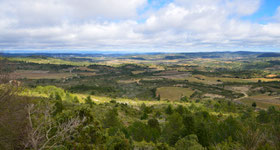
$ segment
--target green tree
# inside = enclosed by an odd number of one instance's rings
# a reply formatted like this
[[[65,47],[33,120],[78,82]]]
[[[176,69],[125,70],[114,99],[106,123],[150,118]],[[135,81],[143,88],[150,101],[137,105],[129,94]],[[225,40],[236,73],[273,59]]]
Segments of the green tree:
[[[209,127],[204,123],[200,123],[197,127],[197,129],[196,134],[199,140],[199,142],[202,146],[206,147],[210,145],[210,142],[212,138]]]
[[[165,109],[166,114],[172,115],[171,114],[173,113],[173,109],[171,105],[167,105],[169,106]]]
[[[131,124],[128,128],[131,135],[134,140],[139,142],[143,140],[146,140],[147,142],[148,137],[146,137],[148,133],[146,132],[148,132],[147,129],[148,128],[147,125],[139,121],[134,122],[132,125]]]
[[[141,117],[141,118],[139,119],[144,120],[148,118],[148,114],[145,112],[144,112]]]
[[[191,134],[193,134],[195,131],[195,125],[194,118],[190,113],[189,115],[185,115],[183,118],[183,122],[184,126],[183,133],[184,136]]]
[[[63,110],[63,104],[62,99],[59,93],[56,93],[54,102],[55,108],[54,115],[55,115],[62,112]]]
[[[183,96],[183,98],[182,96],[180,100],[184,102],[188,102],[189,100],[187,96]]]
[[[177,141],[175,145],[176,150],[205,150],[205,148],[203,148],[203,146],[198,143],[198,139],[196,135],[194,134],[190,135],[189,135]]]
[[[94,104],[94,103],[89,95],[85,100],[86,105],[87,104],[92,108]]]
[[[180,114],[184,114],[185,110],[185,109],[182,105],[178,105],[180,106],[176,106],[178,107],[174,110]]]
[[[183,120],[181,116],[181,115],[176,112],[169,116],[167,121],[168,121],[164,128],[163,127],[162,135],[165,141],[171,145],[174,146],[176,142],[177,142],[180,137],[183,127]]]
[[[252,105],[252,107],[256,108],[257,106],[256,102],[253,102]]]
[[[157,97],[157,99],[159,102],[161,98],[160,93]]]
[[[149,131],[150,135],[151,133],[151,141],[156,142],[158,138],[159,138],[161,134],[161,130],[160,125],[157,119],[149,119],[148,121]]]
[[[72,102],[77,103],[79,103],[79,100],[77,96],[74,97]]]
[[[122,132],[118,132],[116,136],[112,136],[108,138],[106,145],[107,145],[107,149],[110,150],[131,150],[132,148],[132,146],[129,140],[125,138],[125,136]]]
[[[105,128],[114,127],[118,127],[122,124],[121,123],[118,117],[118,112],[116,108],[114,108],[110,110],[105,114],[104,125]]]
[[[232,141],[231,137],[230,139],[229,137],[228,140],[222,142],[217,144],[218,145],[213,145],[208,148],[211,150],[218,150],[216,149],[221,150],[238,150],[245,149],[240,143]]]

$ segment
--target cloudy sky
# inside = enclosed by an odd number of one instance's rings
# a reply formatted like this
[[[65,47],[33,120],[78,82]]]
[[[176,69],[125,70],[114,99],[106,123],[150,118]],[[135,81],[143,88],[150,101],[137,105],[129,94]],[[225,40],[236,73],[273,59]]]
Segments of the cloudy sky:
[[[217,51],[238,51],[242,50],[251,51],[273,51],[280,52],[280,0],[0,0],[0,50],[26,51],[24,50],[62,52],[79,51],[108,51],[155,52],[160,51],[164,52]]]

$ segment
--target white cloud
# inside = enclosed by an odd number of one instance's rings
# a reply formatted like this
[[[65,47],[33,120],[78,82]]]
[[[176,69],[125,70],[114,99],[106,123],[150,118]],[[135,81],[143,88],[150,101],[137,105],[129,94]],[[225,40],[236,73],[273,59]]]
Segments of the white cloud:
[[[137,10],[142,7],[146,4],[146,0],[89,0],[10,0],[2,0],[0,3],[0,14],[5,14],[5,17],[14,18],[18,20],[20,26],[42,26],[55,25],[67,22],[76,23],[86,22],[94,20],[103,19],[125,19],[137,16]]]
[[[251,50],[270,48],[280,48],[280,24],[276,22],[271,22],[263,25],[242,20],[241,17],[251,15],[259,9],[261,0],[249,0],[245,1],[237,0],[176,0],[156,10],[146,10],[148,13],[141,16],[137,12],[142,8],[147,5],[147,0],[84,0],[15,0],[11,1],[7,0],[2,0],[0,3],[0,49],[59,49],[126,50],[144,50],[173,51],[202,50],[238,50],[242,49]],[[279,18],[280,14],[279,8],[277,12],[273,18]],[[143,21],[138,21],[144,17],[143,16],[147,18]]]
[[[235,14],[243,16],[250,15],[257,11],[259,9],[261,2],[260,0],[233,0],[235,1],[230,1],[226,2],[226,8],[233,14]]]
[[[280,22],[280,6],[279,6],[276,11],[275,16],[273,17],[276,21]]]

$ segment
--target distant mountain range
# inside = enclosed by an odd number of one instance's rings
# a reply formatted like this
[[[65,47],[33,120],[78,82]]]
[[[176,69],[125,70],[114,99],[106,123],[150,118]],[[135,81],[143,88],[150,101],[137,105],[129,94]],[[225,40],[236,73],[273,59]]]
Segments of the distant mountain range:
[[[139,53],[131,52],[116,52],[112,51],[108,52],[104,51],[97,51],[93,52],[89,52],[63,53],[43,52],[16,52],[18,53],[10,52],[4,52],[0,53],[0,55],[2,55],[8,57],[15,57],[19,56],[26,57],[39,57],[37,56],[44,57],[71,57],[75,56],[84,57],[99,57],[106,56],[115,57],[128,56],[132,56],[134,57],[129,57],[129,59],[141,60],[145,60],[145,58],[140,57],[136,57],[134,56],[145,55],[164,55],[164,59],[169,60],[179,59],[196,58],[213,58],[234,57],[259,57],[257,58],[266,57],[280,57],[280,53],[266,52],[258,52],[242,51],[232,52],[228,51],[220,52],[197,52],[177,53],[161,53],[155,52],[157,53],[137,52]]]
[[[280,53],[265,53],[258,56],[259,57],[280,57]]]

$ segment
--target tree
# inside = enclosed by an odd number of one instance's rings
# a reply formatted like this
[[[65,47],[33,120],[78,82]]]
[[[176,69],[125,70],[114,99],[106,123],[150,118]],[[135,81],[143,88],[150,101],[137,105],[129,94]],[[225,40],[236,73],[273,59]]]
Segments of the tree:
[[[208,149],[213,150],[237,150],[246,149],[239,143],[231,140],[233,139],[229,138],[228,140],[222,142],[217,144],[218,145],[214,145],[210,146],[210,148]]]
[[[242,129],[242,125],[241,127],[239,120],[238,122],[234,117],[230,116],[227,118],[218,125],[217,126],[217,131],[214,132],[216,138],[211,138],[216,140],[216,142],[220,142],[224,140],[224,139],[228,139],[229,137],[233,139],[233,140],[237,140],[239,139],[238,132],[239,131]]]
[[[160,131],[160,126],[158,120],[156,119],[149,119],[148,122],[149,127],[159,129]]]
[[[157,99],[159,102],[161,98],[160,93],[159,95],[158,93]]]
[[[196,134],[198,138],[200,144],[205,147],[209,146],[210,144],[211,139],[212,139],[210,131],[212,129],[208,129],[210,128],[204,123],[200,123],[197,128]]]
[[[253,102],[252,105],[252,107],[256,108],[257,106],[256,102]]]
[[[67,148],[70,149],[105,149],[104,147],[107,139],[106,138],[105,134],[102,127],[101,126],[98,121],[94,120],[90,122],[90,124],[83,125],[78,128],[78,134],[75,135],[74,138],[75,145],[71,144],[70,143],[70,147]]]
[[[144,120],[148,118],[148,114],[145,112],[144,112],[141,117],[141,118],[139,119]]]
[[[173,113],[173,109],[171,105],[167,105],[169,106],[165,109],[166,114],[172,115],[171,114]]]
[[[134,140],[139,142],[145,139],[147,142],[148,137],[147,139],[146,137],[148,133],[147,132],[147,127],[148,129],[147,125],[139,121],[134,122],[132,125],[131,124],[128,128],[129,131],[131,135]]]
[[[184,102],[188,102],[188,97],[187,96],[183,96],[183,98],[182,96],[180,100]]]
[[[94,103],[89,95],[85,100],[86,105],[87,104],[92,108],[94,104]]]
[[[191,134],[193,134],[195,131],[195,126],[194,117],[191,115],[185,115],[183,118],[183,122],[184,126],[183,133],[185,136]]]
[[[160,129],[158,121],[155,119],[151,119],[148,121],[148,125],[139,121],[134,122],[133,124],[128,127],[129,132],[132,137],[134,140],[139,142],[144,140],[148,142],[152,141],[154,142],[158,141],[157,140],[160,136]]]
[[[125,136],[122,132],[118,132],[116,136],[109,137],[109,139],[107,141],[107,149],[110,150],[131,150],[132,148],[131,144],[129,140],[125,138]]]
[[[51,149],[60,145],[62,141],[69,140],[70,140],[71,135],[72,133],[77,131],[75,129],[80,125],[81,125],[83,121],[78,118],[73,118],[65,122],[56,122],[51,115],[54,110],[53,106],[47,104],[42,107],[34,106],[36,105],[32,104],[27,107],[29,128],[28,127],[28,132],[27,141],[24,143],[26,148],[30,148],[36,150]]]
[[[142,103],[140,107],[140,110],[143,112],[145,112],[147,108],[148,107],[144,104],[146,103]]]
[[[119,127],[121,125],[120,121],[118,117],[118,112],[116,108],[114,108],[110,110],[105,114],[104,125],[105,128],[114,127]]]
[[[161,130],[160,125],[157,119],[149,119],[148,122],[149,130],[151,131],[149,131],[151,135],[151,141],[156,142],[156,140],[160,137],[161,133]]]
[[[77,96],[75,96],[72,102],[75,103],[79,103],[79,100]]]
[[[63,108],[63,106],[62,99],[59,93],[56,93],[54,103],[54,107],[55,111],[52,113],[55,115],[62,112]]]
[[[181,105],[177,106],[177,107],[175,111],[179,113],[179,114],[183,114],[185,112],[185,108]]]
[[[189,135],[177,141],[175,145],[176,150],[205,150],[205,148],[203,148],[203,146],[198,143],[198,139],[196,135],[194,134],[190,135]]]
[[[168,117],[168,121],[164,128],[162,132],[164,140],[168,143],[173,146],[177,142],[180,137],[183,127],[183,123],[181,115],[176,112],[177,113],[174,113]]]

